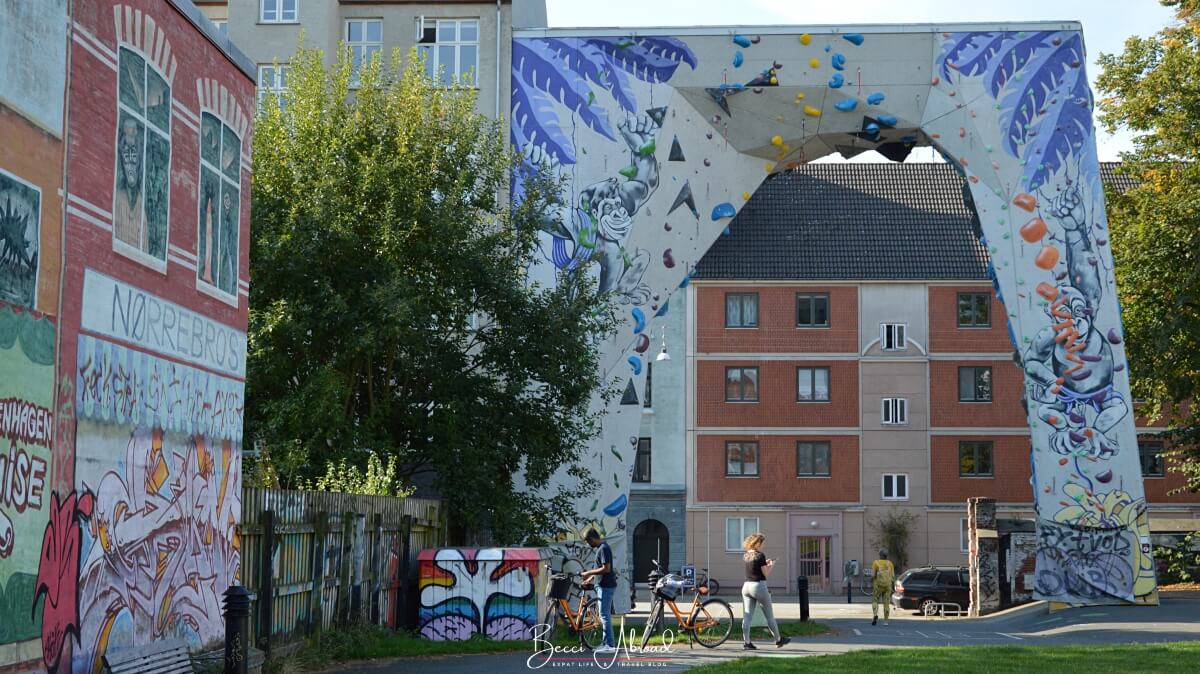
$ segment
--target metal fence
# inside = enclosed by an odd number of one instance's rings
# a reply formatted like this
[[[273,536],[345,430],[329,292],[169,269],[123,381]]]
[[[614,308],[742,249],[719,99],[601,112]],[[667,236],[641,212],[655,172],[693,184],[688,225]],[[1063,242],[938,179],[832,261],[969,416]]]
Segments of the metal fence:
[[[442,544],[445,530],[439,500],[368,496],[334,493],[247,488],[243,491],[241,535],[241,583],[253,595],[249,641],[269,654],[273,644],[281,644],[339,625],[364,622],[395,628],[412,626],[415,615],[415,579],[418,551]]]

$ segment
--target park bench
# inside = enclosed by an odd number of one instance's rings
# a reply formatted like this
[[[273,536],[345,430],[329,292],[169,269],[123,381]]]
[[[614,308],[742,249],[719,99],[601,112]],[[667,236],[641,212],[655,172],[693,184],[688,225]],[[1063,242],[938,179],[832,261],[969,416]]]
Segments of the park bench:
[[[186,642],[178,640],[158,641],[142,646],[117,649],[106,653],[103,657],[106,670],[112,674],[191,674],[193,671]]]

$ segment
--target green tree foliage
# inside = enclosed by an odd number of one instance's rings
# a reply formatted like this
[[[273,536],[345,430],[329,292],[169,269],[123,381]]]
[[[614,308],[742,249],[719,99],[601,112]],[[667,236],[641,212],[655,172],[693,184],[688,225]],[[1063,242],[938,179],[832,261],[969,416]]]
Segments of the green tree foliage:
[[[328,464],[365,469],[374,454],[383,466],[396,465],[391,486],[429,479],[441,494],[452,522],[466,529],[487,529],[505,543],[554,534],[558,522],[574,519],[570,505],[577,492],[537,496],[561,468],[580,478],[584,493],[594,487],[577,463],[597,424],[588,402],[601,384],[595,343],[615,324],[607,303],[583,276],[563,276],[552,290],[528,283],[526,272],[537,251],[537,224],[561,191],[545,176],[535,177],[521,203],[511,208],[505,199],[516,156],[507,148],[500,123],[478,114],[472,87],[433,87],[419,61],[398,54],[363,68],[355,88],[347,57],[326,68],[321,52],[302,50],[292,60],[284,107],[265,99],[255,127],[250,321],[247,388],[247,436],[262,453],[248,473],[280,487],[300,487],[322,476]]]
[[[397,476],[396,456],[389,457],[386,465],[375,452],[369,452],[365,471],[356,465],[352,464],[344,457],[336,461],[327,461],[325,473],[303,487],[308,490],[379,496],[403,497],[412,495],[413,489],[404,487]]]
[[[1100,119],[1107,130],[1130,129],[1135,135],[1135,150],[1123,155],[1124,169],[1140,183],[1123,195],[1108,194],[1109,220],[1135,397],[1148,400],[1147,409],[1170,418],[1171,468],[1187,475],[1187,489],[1200,492],[1200,419],[1191,401],[1200,400],[1200,0],[1163,0],[1164,5],[1177,9],[1177,21],[1150,38],[1129,37],[1122,55],[1100,55],[1103,71],[1097,83],[1102,94]]]
[[[907,568],[908,559],[907,554],[907,547],[918,518],[910,511],[893,508],[882,515],[869,521],[869,525],[872,533],[871,543],[873,547],[887,550],[890,558],[898,572]]]

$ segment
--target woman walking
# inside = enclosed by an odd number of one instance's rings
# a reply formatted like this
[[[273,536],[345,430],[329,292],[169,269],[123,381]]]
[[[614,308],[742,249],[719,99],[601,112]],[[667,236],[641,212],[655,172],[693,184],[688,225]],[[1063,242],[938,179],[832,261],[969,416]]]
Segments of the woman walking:
[[[758,650],[751,641],[751,626],[756,608],[761,606],[770,631],[775,639],[775,646],[780,647],[790,642],[790,638],[783,637],[773,614],[772,602],[766,580],[774,566],[775,560],[766,558],[762,548],[766,537],[760,533],[755,533],[747,537],[743,542],[746,579],[742,591],[744,613],[742,623],[744,650]]]

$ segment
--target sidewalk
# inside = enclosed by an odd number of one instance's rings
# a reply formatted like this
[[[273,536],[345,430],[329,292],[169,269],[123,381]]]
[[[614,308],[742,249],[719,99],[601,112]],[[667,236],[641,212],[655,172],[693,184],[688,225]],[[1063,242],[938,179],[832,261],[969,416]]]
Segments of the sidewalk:
[[[846,603],[846,596],[810,595],[809,599],[810,619],[815,620],[842,618],[871,618],[870,597],[859,594],[854,597],[853,603]],[[772,598],[775,616],[779,620],[800,620],[799,595],[774,594]],[[641,589],[638,593],[637,605],[633,612],[625,615],[625,621],[644,622],[648,615],[650,600],[649,592]],[[740,620],[743,612],[742,602],[740,594],[724,590],[715,597],[730,603],[735,619]],[[681,610],[692,604],[692,594],[687,594],[677,602]],[[892,615],[897,617],[906,615],[914,617],[912,612],[893,610]]]

